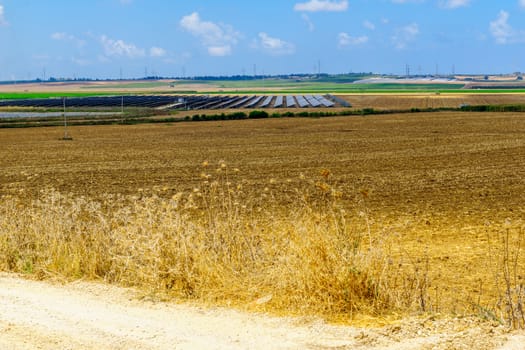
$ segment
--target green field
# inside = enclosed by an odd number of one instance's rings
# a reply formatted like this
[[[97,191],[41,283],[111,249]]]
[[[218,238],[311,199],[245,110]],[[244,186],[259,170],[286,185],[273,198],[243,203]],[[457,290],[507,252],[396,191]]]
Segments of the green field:
[[[136,82],[111,85],[103,86],[105,85],[90,86],[82,87],[85,89],[138,89],[142,88],[146,89],[151,88],[158,88],[162,87],[169,88],[170,84],[164,81],[153,81],[151,82]]]
[[[309,79],[274,79],[240,80],[185,80],[174,82],[174,87],[170,87],[166,82],[153,81],[149,82],[136,82],[113,85],[85,86],[86,92],[69,92],[65,91],[51,92],[0,92],[0,99],[21,99],[44,98],[79,97],[138,94],[142,93],[157,94],[244,94],[248,95],[259,94],[322,94],[326,93],[341,94],[389,94],[424,93],[435,94],[439,93],[460,94],[502,94],[525,93],[525,88],[508,88],[464,89],[464,83],[380,83],[360,84],[352,83],[352,79],[333,79],[329,78]],[[136,91],[119,92],[111,91],[104,91],[107,89],[133,89]],[[145,89],[154,89],[149,92]]]
[[[51,98],[74,97],[88,97],[97,95],[98,96],[106,96],[115,95],[115,93],[103,92],[68,92],[17,92],[13,93],[0,93],[0,99],[30,99]]]
[[[186,81],[182,84],[205,84],[218,89],[235,89],[250,93],[258,91],[262,89],[266,90],[270,89],[274,92],[278,93],[289,92],[344,92],[362,92],[385,91],[416,91],[459,90],[465,85],[461,83],[439,84],[415,84],[389,83],[367,84],[357,84],[347,81],[314,80],[268,79],[262,80],[235,81],[227,80],[212,80]]]

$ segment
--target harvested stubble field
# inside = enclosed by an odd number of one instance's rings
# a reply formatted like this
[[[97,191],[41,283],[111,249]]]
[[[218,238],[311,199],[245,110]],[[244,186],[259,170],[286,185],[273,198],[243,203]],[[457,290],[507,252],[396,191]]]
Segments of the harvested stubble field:
[[[489,318],[519,322],[518,307],[522,305],[525,256],[519,252],[523,231],[525,179],[525,114],[463,113],[446,112],[360,117],[274,119],[158,125],[71,127],[72,141],[60,141],[62,128],[0,130],[0,269],[33,274],[38,277],[101,278],[113,283],[133,285],[155,293],[253,309],[322,316],[340,320],[365,316],[383,316],[413,312],[472,313]]]
[[[342,97],[349,101],[354,109],[373,108],[377,110],[409,110],[413,108],[425,109],[428,108],[458,108],[462,105],[498,105],[521,104],[525,104],[525,95],[518,93],[514,94],[506,93],[495,94],[481,93],[419,93],[393,94],[386,93],[382,94],[349,94]]]

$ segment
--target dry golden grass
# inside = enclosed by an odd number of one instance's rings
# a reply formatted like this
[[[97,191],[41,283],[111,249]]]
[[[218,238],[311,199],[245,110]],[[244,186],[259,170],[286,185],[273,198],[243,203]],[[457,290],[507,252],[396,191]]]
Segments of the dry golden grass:
[[[413,108],[418,108],[422,109],[431,108],[458,108],[462,105],[494,105],[517,104],[523,104],[524,99],[524,95],[520,93],[493,94],[477,93],[472,94],[462,93],[442,93],[438,94],[434,93],[408,93],[402,94],[392,93],[386,93],[382,94],[350,94],[342,97],[349,101],[354,109],[373,108],[377,110],[409,110]]]
[[[363,215],[354,217],[346,213],[339,199],[344,195],[330,184],[328,170],[324,170],[317,181],[305,180],[289,193],[276,192],[271,183],[260,194],[244,191],[242,183],[229,174],[226,164],[221,162],[213,175],[203,172],[201,186],[188,193],[178,193],[169,199],[156,195],[124,197],[104,194],[98,201],[62,194],[52,190],[43,190],[38,199],[27,203],[9,195],[4,197],[0,206],[0,227],[2,234],[0,241],[0,269],[32,274],[40,278],[50,277],[103,279],[109,282],[135,286],[157,294],[215,303],[298,314],[319,315],[332,319],[349,320],[356,314],[379,315],[396,310],[411,308],[417,290],[406,295],[397,286],[412,278],[390,262],[383,245],[388,244],[388,238],[369,232]],[[288,205],[277,204],[273,197],[286,195]]]
[[[525,116],[518,114],[441,113],[316,119],[253,120],[159,125],[86,127],[71,128],[73,142],[58,141],[63,131],[55,128],[0,130],[0,217],[2,269],[28,271],[43,277],[52,275],[98,278],[211,302],[339,318],[343,315],[370,314],[420,310],[436,312],[473,312],[489,317],[510,319],[521,303],[524,258],[517,248],[523,233],[525,158]],[[209,160],[208,168],[203,168],[202,161]]]

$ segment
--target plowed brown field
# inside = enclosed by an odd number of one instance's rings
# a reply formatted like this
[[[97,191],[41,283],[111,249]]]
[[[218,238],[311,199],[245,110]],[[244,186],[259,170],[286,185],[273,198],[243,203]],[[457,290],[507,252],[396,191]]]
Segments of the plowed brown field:
[[[105,193],[130,194],[155,192],[168,197],[179,191],[193,188],[200,181],[201,163],[206,160],[214,165],[223,160],[229,169],[238,168],[245,185],[259,192],[270,186],[276,193],[300,180],[301,175],[316,176],[321,169],[329,169],[337,186],[342,188],[349,210],[367,211],[371,230],[394,238],[392,254],[405,260],[407,268],[414,269],[424,283],[422,290],[428,295],[426,309],[436,311],[477,311],[494,306],[498,300],[497,289],[500,239],[504,233],[522,234],[525,209],[525,114],[459,113],[445,112],[361,117],[344,117],[320,119],[283,119],[126,126],[72,127],[70,131],[74,141],[59,141],[63,131],[59,128],[0,130],[0,194],[34,199],[42,188],[52,187],[61,192],[97,198]],[[518,256],[516,277],[520,280],[525,273],[521,265],[525,257]],[[355,205],[355,193],[366,193],[365,204]]]

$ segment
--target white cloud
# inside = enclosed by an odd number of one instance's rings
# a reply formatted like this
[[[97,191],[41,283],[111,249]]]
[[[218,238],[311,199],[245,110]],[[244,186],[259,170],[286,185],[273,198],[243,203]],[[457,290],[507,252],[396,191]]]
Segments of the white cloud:
[[[315,30],[315,26],[313,22],[312,22],[310,18],[307,14],[303,13],[301,16],[301,17],[306,23],[310,32],[313,32]]]
[[[214,56],[226,56],[232,54],[232,46],[236,44],[240,36],[241,35],[230,26],[222,24],[217,24],[210,21],[202,21],[198,13],[196,12],[183,17],[180,22],[181,27],[193,35],[201,40],[202,44],[207,47],[209,55]]]
[[[7,26],[8,24],[8,23],[5,18],[4,6],[2,5],[0,5],[0,26]]]
[[[150,50],[150,56],[153,57],[162,57],[166,56],[166,50],[162,48],[158,47],[151,47]]]
[[[440,5],[442,8],[453,9],[466,6],[469,5],[469,4],[471,0],[441,0],[440,3]]]
[[[104,49],[105,55],[110,57],[113,56],[125,56],[131,58],[144,57],[145,53],[144,49],[139,48],[133,44],[124,42],[123,40],[116,40],[108,38],[106,35],[101,35],[100,41]]]
[[[338,34],[338,46],[342,48],[343,47],[359,45],[367,43],[369,39],[368,38],[367,36],[363,36],[355,37],[352,36],[347,33],[342,32]]]
[[[395,34],[392,38],[392,42],[397,49],[404,49],[410,42],[414,41],[419,34],[419,27],[417,23],[414,23],[398,29]]]
[[[232,54],[232,49],[230,45],[224,45],[222,46],[209,46],[207,49],[210,56],[221,57],[228,56]]]
[[[54,40],[65,40],[69,37],[68,36],[66,33],[62,32],[56,32],[51,35],[51,38]]]
[[[392,2],[397,4],[414,3],[421,3],[425,1],[426,0],[392,0]]]
[[[498,44],[505,44],[514,39],[515,33],[511,26],[508,24],[509,14],[508,12],[502,10],[499,14],[497,19],[491,22],[490,23],[490,31],[492,35],[495,39]]]
[[[519,0],[519,5],[523,8],[525,8],[525,0]]]
[[[371,30],[375,30],[375,24],[367,20],[366,19],[363,23],[363,26],[367,29]]]
[[[325,0],[309,0],[308,2],[300,3],[296,3],[294,7],[294,11],[305,12],[342,12],[348,10],[348,1],[346,0],[337,1]]]
[[[78,47],[80,48],[86,45],[86,41],[78,38],[73,35],[63,32],[56,32],[50,35],[53,40],[60,41],[72,42],[73,43]]]
[[[295,53],[295,46],[292,44],[281,39],[272,37],[265,32],[261,32],[258,36],[258,40],[255,41],[254,47],[262,50],[272,55],[289,55]]]

